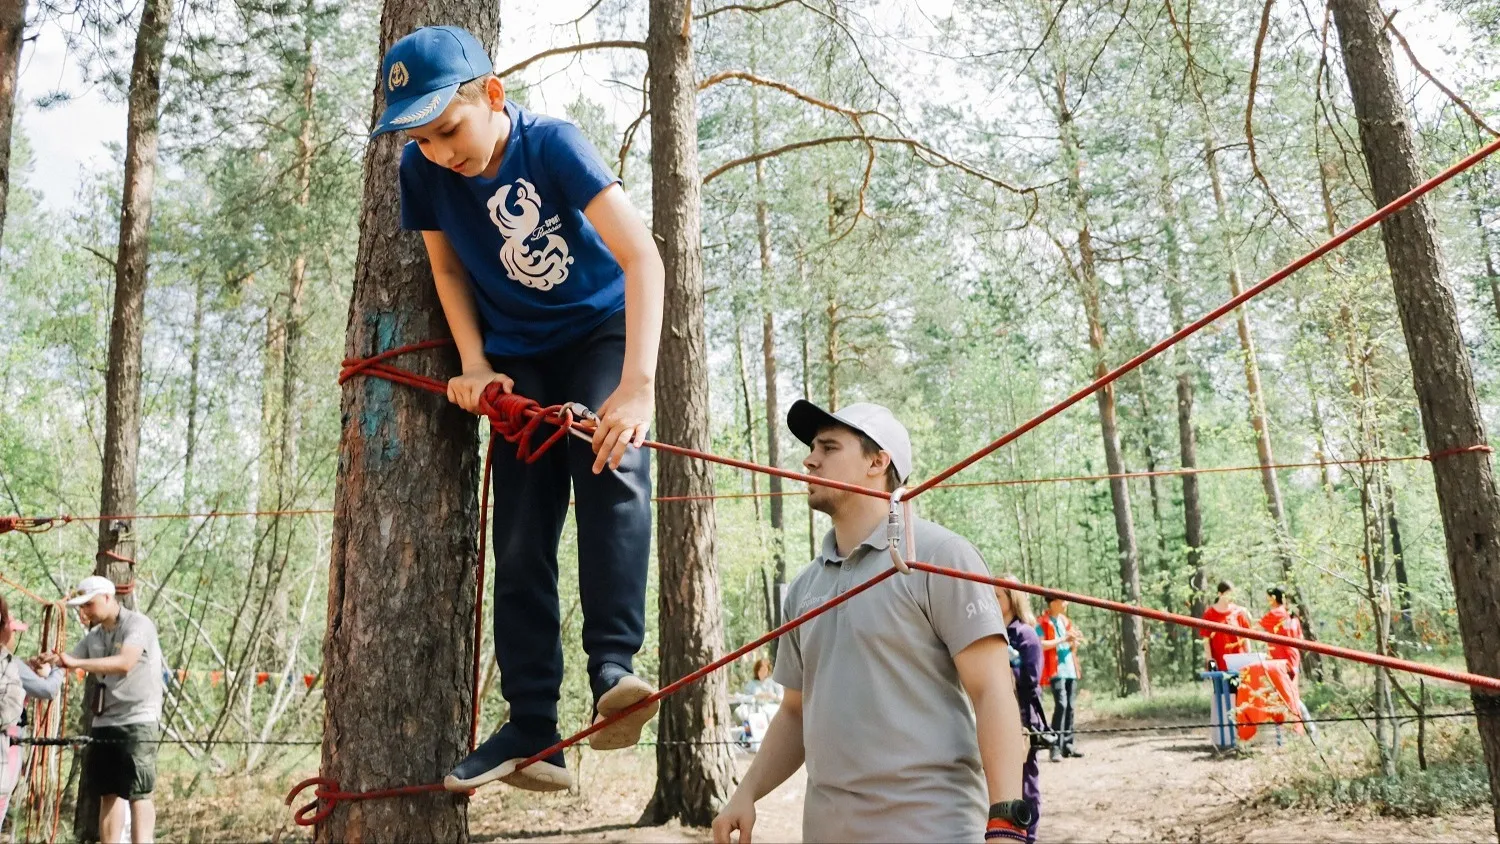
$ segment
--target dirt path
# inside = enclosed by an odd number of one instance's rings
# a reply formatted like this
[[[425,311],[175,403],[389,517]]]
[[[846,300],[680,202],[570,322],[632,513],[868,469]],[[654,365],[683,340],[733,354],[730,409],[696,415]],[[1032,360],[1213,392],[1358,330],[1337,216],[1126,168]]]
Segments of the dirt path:
[[[1216,758],[1200,734],[1094,736],[1081,746],[1087,758],[1042,763],[1043,813],[1040,837],[1043,842],[1241,842],[1264,841],[1349,842],[1384,841],[1423,842],[1494,841],[1493,821],[1486,810],[1438,819],[1403,820],[1265,809],[1251,804],[1255,778],[1265,774],[1265,761],[1230,757]],[[652,755],[643,749],[630,753],[586,757],[582,793],[574,796],[532,796],[510,791],[481,793],[469,815],[476,841],[706,842],[708,830],[671,826],[642,828],[633,826],[650,797]],[[758,804],[756,842],[800,842],[803,778],[800,773]],[[749,757],[740,757],[742,771]]]

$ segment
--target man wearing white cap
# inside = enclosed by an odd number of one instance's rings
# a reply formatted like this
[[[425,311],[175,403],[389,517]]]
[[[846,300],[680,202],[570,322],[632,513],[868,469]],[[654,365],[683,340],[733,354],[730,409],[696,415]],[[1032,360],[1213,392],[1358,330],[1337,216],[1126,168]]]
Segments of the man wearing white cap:
[[[78,669],[96,675],[95,697],[85,703],[92,707],[91,743],[86,749],[84,773],[100,796],[99,832],[101,842],[120,842],[128,810],[134,844],[153,841],[155,814],[153,799],[163,690],[162,658],[156,627],[144,614],[122,606],[115,597],[115,586],[107,577],[91,576],[83,578],[66,603],[76,608],[89,633],[69,652],[45,655],[46,662],[67,669]]]
[[[807,763],[803,826],[803,841],[1024,841],[1034,808],[1022,798],[1022,771],[1027,749],[1009,665],[1005,625],[990,586],[918,571],[893,576],[782,637],[773,678],[785,688],[783,701],[744,780],[713,824],[714,841],[750,844],[756,802]],[[879,497],[811,484],[809,506],[831,516],[833,524],[816,559],[788,587],[783,611],[793,618],[875,577],[892,565],[886,528],[890,495],[912,472],[909,433],[884,406],[860,402],[833,414],[800,400],[788,412],[788,428],[812,450],[803,462],[808,475],[877,490]],[[903,529],[914,530],[916,560],[986,574],[984,561],[972,544],[945,528],[916,518]]]

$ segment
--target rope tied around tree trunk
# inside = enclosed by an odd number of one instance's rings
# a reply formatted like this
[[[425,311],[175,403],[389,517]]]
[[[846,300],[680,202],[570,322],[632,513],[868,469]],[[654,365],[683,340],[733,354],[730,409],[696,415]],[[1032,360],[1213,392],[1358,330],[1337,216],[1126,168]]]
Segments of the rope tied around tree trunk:
[[[125,596],[133,593],[136,585],[135,572],[136,560],[119,554],[113,551],[106,550],[99,553],[99,557],[110,561],[123,563],[129,566],[131,575],[129,582],[115,585],[115,593],[119,596]]]
[[[337,780],[320,776],[306,779],[296,785],[286,797],[285,805],[290,806],[299,794],[307,788],[315,786],[313,801],[299,808],[294,814],[294,822],[300,826],[315,826],[327,818],[340,802],[351,802],[376,799],[410,796],[431,793],[448,793],[441,783],[406,786],[359,792],[343,792]],[[461,793],[470,797],[474,792],[470,790]]]

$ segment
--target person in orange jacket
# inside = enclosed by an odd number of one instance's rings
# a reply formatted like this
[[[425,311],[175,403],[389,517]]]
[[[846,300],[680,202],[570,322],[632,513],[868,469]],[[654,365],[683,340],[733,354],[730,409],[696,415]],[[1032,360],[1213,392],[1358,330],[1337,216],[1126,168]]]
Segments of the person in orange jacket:
[[[1288,610],[1285,604],[1285,590],[1279,586],[1272,586],[1266,590],[1268,609],[1259,622],[1261,628],[1270,633],[1300,639],[1304,637],[1301,621]],[[1293,647],[1282,645],[1270,644],[1268,647],[1270,658],[1285,660],[1287,664],[1289,677],[1295,681],[1300,672],[1301,651]]]
[[[1061,762],[1060,757],[1083,757],[1074,745],[1074,722],[1078,681],[1081,677],[1081,670],[1076,651],[1083,641],[1081,633],[1066,615],[1067,601],[1055,595],[1045,597],[1047,609],[1035,625],[1043,652],[1043,665],[1039,685],[1051,688],[1054,704],[1051,727],[1057,741],[1050,750],[1050,762]]]
[[[1229,600],[1235,586],[1225,579],[1219,582],[1217,587],[1218,597],[1215,603],[1205,609],[1203,615],[1204,620],[1248,629],[1252,629],[1251,618],[1247,610]],[[1228,671],[1226,656],[1248,652],[1248,643],[1242,637],[1222,632],[1201,630],[1199,634],[1208,638],[1211,657],[1210,670]]]

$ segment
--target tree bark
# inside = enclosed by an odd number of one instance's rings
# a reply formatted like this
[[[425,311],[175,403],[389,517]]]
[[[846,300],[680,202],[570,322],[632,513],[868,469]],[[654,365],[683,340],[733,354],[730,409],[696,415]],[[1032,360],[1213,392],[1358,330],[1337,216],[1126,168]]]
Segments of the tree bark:
[[[1198,475],[1191,473],[1181,475],[1184,517],[1184,541],[1187,548],[1187,563],[1190,568],[1191,612],[1195,617],[1201,616],[1208,603],[1206,573],[1203,563],[1203,524]],[[1180,344],[1173,349],[1175,376],[1179,461],[1181,468],[1190,470],[1197,468],[1196,447],[1196,432],[1192,418],[1195,395],[1192,358],[1185,344]],[[1181,329],[1185,322],[1181,268],[1181,252],[1177,229],[1178,213],[1175,196],[1164,177],[1163,190],[1163,227],[1168,275],[1165,289],[1173,332]]]
[[[11,140],[13,128],[16,96],[25,21],[26,0],[0,0],[0,242],[3,238],[10,179],[9,174]]]
[[[1107,343],[1100,305],[1100,290],[1089,220],[1087,196],[1081,181],[1081,152],[1067,100],[1064,79],[1060,74],[1055,83],[1056,105],[1068,191],[1077,216],[1078,259],[1077,274],[1086,315],[1090,349],[1095,360],[1094,373],[1097,379],[1108,373]],[[1121,590],[1125,602],[1139,605],[1141,595],[1138,546],[1133,524],[1128,483],[1123,477],[1113,477],[1110,486],[1116,533]],[[1119,688],[1124,695],[1149,691],[1143,622],[1138,616],[1119,614],[1120,634]],[[1125,472],[1118,429],[1114,388],[1111,384],[1095,392],[1108,474],[1118,476]]]
[[[691,0],[650,0],[647,42],[651,130],[653,229],[663,257],[666,279],[664,326],[657,384],[657,407],[673,409],[657,416],[661,440],[689,448],[706,449],[711,445],[704,318],[701,237],[701,189],[697,153],[696,83],[692,51]],[[678,678],[719,657],[723,651],[721,604],[714,547],[715,517],[710,500],[662,502],[658,508],[659,609],[662,677]],[[718,671],[663,701],[660,716],[656,790],[642,817],[645,822],[662,823],[675,818],[688,825],[707,826],[732,790],[735,772],[729,750],[721,743],[728,720],[726,675]],[[709,463],[664,453],[659,464],[658,481],[662,497],[711,495],[713,479]]]
[[[145,0],[135,43],[130,80],[120,225],[115,266],[115,284],[106,385],[106,417],[102,469],[100,513],[126,516],[100,523],[94,572],[122,585],[134,582],[133,562],[137,551],[131,515],[137,510],[137,472],[141,416],[142,349],[145,320],[144,310],[149,256],[149,235],[158,141],[161,68],[172,16],[171,0]],[[74,819],[75,836],[83,842],[98,839],[98,795],[86,778],[81,781]],[[131,593],[120,596],[123,605],[134,609],[135,595]],[[93,681],[86,685],[86,694],[92,693]],[[91,720],[85,708],[85,729]]]
[[[1421,199],[1381,223],[1381,231],[1411,365],[1428,451],[1434,454],[1487,442],[1452,290],[1444,278],[1432,206]],[[1467,668],[1474,673],[1500,677],[1500,497],[1496,491],[1490,455],[1470,451],[1434,460],[1432,467],[1443,524]],[[1376,0],[1333,0],[1330,4],[1337,29],[1375,203],[1385,204],[1419,184],[1422,178],[1414,138],[1384,28],[1385,18]],[[1497,834],[1500,830],[1500,696],[1474,691],[1478,725],[1488,767]]]
[[[745,415],[744,422],[748,460],[752,462],[758,462],[758,453],[755,437],[755,414],[751,396],[749,371],[745,357],[743,331],[737,310],[733,326],[735,335],[735,356],[742,403]],[[758,472],[747,472],[755,521],[759,525],[761,517],[758,482]]]
[[[355,378],[342,387],[340,447],[323,664],[325,723],[320,772],[352,791],[436,782],[467,752],[474,690],[469,679],[476,644],[467,633],[475,610],[478,457],[475,419],[444,399],[374,378]],[[390,133],[372,141],[366,152],[358,255],[346,339],[347,354],[365,356],[448,333],[419,236],[400,230],[397,173],[404,138]],[[468,841],[466,800],[458,795],[436,794],[342,804],[317,831],[317,841]],[[497,40],[498,5],[477,0],[384,0],[381,22],[381,52],[422,24],[462,25],[488,44]],[[458,370],[456,353],[410,354],[400,364],[428,376],[445,378]],[[376,93],[371,122],[383,107],[383,95]]]

